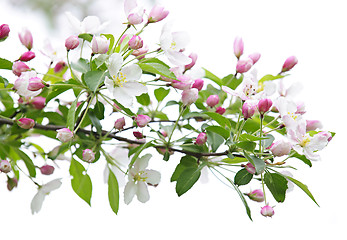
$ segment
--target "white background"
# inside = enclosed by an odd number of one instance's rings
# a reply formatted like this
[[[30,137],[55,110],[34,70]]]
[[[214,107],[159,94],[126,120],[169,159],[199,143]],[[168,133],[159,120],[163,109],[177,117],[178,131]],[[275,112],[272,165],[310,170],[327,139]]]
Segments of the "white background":
[[[198,64],[207,68],[220,77],[234,72],[235,62],[232,46],[235,36],[241,36],[245,43],[245,55],[258,51],[263,55],[256,66],[259,76],[278,73],[284,61],[289,56],[294,55],[300,60],[288,79],[289,83],[299,81],[304,87],[299,98],[306,103],[307,119],[321,119],[325,129],[338,133],[327,148],[321,152],[322,161],[313,163],[313,168],[301,164],[299,171],[293,173],[296,178],[307,184],[321,207],[317,207],[298,187],[288,194],[285,203],[276,205],[274,218],[264,218],[259,213],[261,204],[250,202],[254,222],[249,220],[236,192],[225,186],[211,176],[208,184],[198,183],[186,194],[178,198],[174,189],[174,184],[169,182],[170,174],[178,160],[173,159],[167,164],[159,159],[153,164],[153,168],[160,170],[163,174],[161,183],[156,189],[150,188],[151,200],[144,205],[135,200],[128,206],[122,203],[118,216],[114,215],[108,205],[107,198],[107,187],[102,182],[103,164],[96,165],[91,171],[94,186],[91,208],[72,192],[68,177],[64,180],[62,188],[51,193],[47,198],[40,213],[32,216],[30,210],[30,202],[36,191],[35,186],[22,178],[19,188],[9,193],[6,189],[5,177],[0,175],[1,239],[62,239],[93,239],[97,238],[118,239],[189,239],[231,239],[235,238],[252,239],[303,239],[307,236],[311,239],[342,238],[346,224],[346,182],[345,177],[347,169],[344,138],[346,134],[345,123],[347,81],[345,72],[347,51],[346,46],[347,41],[346,32],[347,17],[345,13],[344,2],[335,0],[327,1],[259,1],[255,0],[233,1],[224,1],[220,0],[208,1],[169,0],[160,2],[170,11],[170,19],[175,19],[175,29],[189,32],[191,39],[189,50],[199,54]],[[10,24],[12,41],[23,26],[27,26],[33,33],[36,48],[46,37],[46,26],[41,18],[29,12],[14,10],[4,3],[0,10],[0,24],[6,23]],[[112,14],[105,10],[104,1],[99,2],[102,11],[96,13],[103,21],[114,16],[112,21],[116,24],[123,19],[122,6]],[[61,16],[61,44],[71,32],[65,19]],[[0,46],[1,56],[12,56],[9,52]],[[10,49],[20,54],[24,49]],[[67,167],[68,163],[62,163],[62,168]],[[47,182],[53,178],[46,177]],[[68,174],[57,171],[57,174]]]

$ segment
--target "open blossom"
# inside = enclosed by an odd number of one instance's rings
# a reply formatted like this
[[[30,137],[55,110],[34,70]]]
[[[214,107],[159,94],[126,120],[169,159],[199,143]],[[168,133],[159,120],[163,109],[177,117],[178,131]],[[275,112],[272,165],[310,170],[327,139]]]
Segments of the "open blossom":
[[[116,147],[109,153],[110,159],[107,161],[113,161],[106,164],[104,171],[104,183],[108,183],[109,173],[110,169],[116,177],[118,182],[118,186],[124,187],[125,185],[125,176],[126,178],[125,172],[127,168],[130,161],[128,157],[129,150],[126,148],[120,147]]]
[[[160,45],[166,56],[170,62],[177,66],[183,66],[191,63],[192,59],[187,56],[182,52],[186,47],[189,42],[189,37],[187,33],[185,32],[171,32],[171,25],[172,24],[168,23],[163,27],[160,39]]]
[[[31,205],[31,210],[32,214],[38,213],[41,210],[43,202],[46,196],[52,191],[58,189],[61,185],[62,184],[61,179],[55,179],[39,187],[38,191],[32,200]]]
[[[93,34],[97,34],[106,28],[105,27],[110,23],[106,22],[102,24],[101,23],[98,17],[94,16],[89,16],[85,17],[82,21],[80,21],[74,16],[69,12],[65,13],[72,27],[76,34],[87,33]]]
[[[126,204],[130,203],[135,195],[140,202],[144,203],[148,201],[150,196],[148,190],[147,185],[153,186],[157,186],[159,184],[161,176],[159,172],[155,170],[146,169],[148,165],[148,162],[152,155],[151,154],[147,154],[142,157],[137,159],[133,167],[129,171],[128,178],[128,182],[125,187],[124,192],[124,200]]]
[[[29,80],[36,77],[37,76],[35,71],[25,71],[27,72],[23,72],[20,76],[15,82],[14,84],[14,88],[19,95],[24,97],[27,98],[36,96],[40,94],[41,93],[41,89],[34,91],[29,90],[28,88],[29,84]]]
[[[169,11],[164,9],[164,8],[158,5],[155,5],[151,10],[148,19],[148,23],[153,23],[158,22],[166,18],[169,13]]]
[[[138,96],[142,94],[147,92],[147,87],[137,81],[141,78],[142,72],[141,68],[135,64],[129,65],[123,68],[122,67],[123,61],[123,57],[118,53],[113,53],[109,59],[109,64],[108,68],[111,78],[105,77],[105,84],[108,90],[118,102],[126,107],[130,107],[132,105],[132,101],[134,96]]]
[[[138,6],[136,0],[125,0],[124,3],[124,10],[128,20],[128,24],[132,25],[136,25],[142,23],[143,21],[143,16],[145,12],[144,8],[142,6]]]

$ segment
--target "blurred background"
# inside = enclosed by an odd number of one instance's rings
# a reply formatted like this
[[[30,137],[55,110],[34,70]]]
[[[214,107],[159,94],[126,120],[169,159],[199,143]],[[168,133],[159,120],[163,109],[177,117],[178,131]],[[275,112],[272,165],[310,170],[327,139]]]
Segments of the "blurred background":
[[[145,204],[134,201],[128,206],[122,203],[117,217],[108,206],[107,185],[103,184],[103,163],[89,169],[93,182],[93,195],[91,208],[73,192],[67,172],[62,172],[69,164],[62,161],[60,174],[65,174],[62,187],[47,197],[39,214],[31,215],[30,202],[36,191],[35,186],[23,177],[19,187],[11,192],[7,192],[4,175],[0,177],[0,201],[2,212],[1,238],[24,239],[62,239],[93,239],[102,237],[117,239],[185,239],[193,237],[197,239],[229,239],[241,237],[245,239],[288,239],[309,237],[315,239],[342,237],[345,231],[347,210],[344,204],[347,196],[345,176],[347,165],[343,136],[347,134],[345,125],[347,80],[345,70],[347,53],[346,16],[344,1],[296,0],[289,1],[251,0],[238,1],[216,0],[175,0],[139,1],[148,11],[157,2],[170,11],[168,20],[174,20],[174,29],[188,32],[192,38],[187,51],[198,53],[198,65],[205,67],[220,77],[234,73],[236,62],[233,52],[233,41],[236,36],[242,37],[245,44],[245,55],[260,51],[262,56],[256,66],[260,77],[266,74],[277,74],[286,58],[294,54],[300,60],[286,80],[289,87],[292,82],[299,82],[304,86],[297,99],[306,103],[306,119],[319,119],[327,130],[338,133],[328,147],[321,152],[322,161],[314,162],[311,170],[307,165],[298,165],[299,170],[293,173],[294,177],[307,185],[319,204],[318,208],[298,187],[288,194],[285,203],[276,205],[274,218],[264,218],[259,213],[261,204],[249,202],[253,215],[253,223],[249,220],[236,192],[222,184],[211,175],[207,184],[198,183],[186,194],[178,198],[175,192],[175,185],[169,181],[178,159],[165,163],[160,159],[151,162],[151,168],[162,171],[162,181],[156,189],[150,189],[151,200]],[[34,38],[34,49],[39,50],[48,37],[55,47],[64,49],[64,40],[73,33],[63,12],[70,11],[81,20],[88,15],[97,15],[102,22],[111,21],[106,32],[120,34],[123,30],[121,23],[125,21],[122,0],[77,0],[73,1],[17,0],[2,0],[0,6],[0,24],[7,23],[11,29],[9,42],[14,41],[13,49],[0,44],[1,57],[10,58],[21,54],[25,50],[17,48],[20,44],[17,34],[24,26],[32,31]],[[159,42],[160,31],[163,23],[159,23],[144,36],[145,40]],[[55,178],[47,176],[47,181]]]

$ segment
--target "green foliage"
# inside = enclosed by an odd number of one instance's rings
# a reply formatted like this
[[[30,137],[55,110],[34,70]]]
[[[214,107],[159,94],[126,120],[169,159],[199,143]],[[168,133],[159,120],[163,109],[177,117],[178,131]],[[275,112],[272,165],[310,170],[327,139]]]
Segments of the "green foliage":
[[[14,64],[10,61],[6,59],[0,58],[0,69],[11,70],[12,70],[12,66]]]
[[[264,180],[266,185],[270,191],[277,202],[284,202],[286,194],[286,190],[288,189],[288,184],[287,186],[288,181],[281,175],[276,173],[272,173],[266,172],[264,176]]]
[[[110,206],[113,212],[117,214],[119,209],[119,188],[117,179],[113,173],[111,169],[109,169],[108,188],[108,197]]]
[[[95,71],[89,71],[84,74],[84,81],[90,90],[95,93],[98,88],[101,84],[103,84],[106,74],[106,73],[102,71],[97,70]]]
[[[156,58],[147,58],[149,59],[145,59],[138,63],[138,64],[143,71],[150,73],[156,74],[172,79],[176,79],[175,75],[169,70],[170,68],[169,66],[160,60]]]
[[[244,169],[239,170],[236,174],[234,178],[234,183],[239,186],[242,185],[247,185],[252,179],[253,178],[253,174],[249,173],[246,169],[242,168]]]

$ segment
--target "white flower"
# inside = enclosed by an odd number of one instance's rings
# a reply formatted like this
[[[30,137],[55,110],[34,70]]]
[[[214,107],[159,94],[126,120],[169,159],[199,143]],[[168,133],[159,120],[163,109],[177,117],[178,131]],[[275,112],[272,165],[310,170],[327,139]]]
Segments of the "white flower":
[[[160,39],[160,44],[161,48],[164,52],[169,61],[178,66],[190,64],[193,60],[187,56],[182,52],[186,47],[186,46],[189,42],[189,35],[185,32],[171,32],[171,24],[167,23],[163,27]]]
[[[81,22],[74,16],[69,12],[65,13],[74,31],[78,34],[85,33],[96,34],[102,32],[109,23],[110,22],[106,22],[102,24],[101,23],[98,17],[94,16],[88,16],[81,21]]]
[[[132,101],[134,96],[138,96],[142,94],[147,92],[147,87],[136,81],[141,78],[142,74],[142,70],[138,65],[134,64],[122,68],[123,61],[123,57],[118,53],[113,53],[109,59],[109,64],[108,68],[111,79],[107,77],[105,79],[105,84],[108,90],[118,102],[126,107],[130,107],[132,105]]]
[[[109,170],[111,170],[116,177],[118,182],[119,187],[120,186],[124,186],[125,184],[125,175],[123,170],[121,169],[126,169],[126,167],[129,163],[130,160],[129,160],[128,156],[129,150],[125,148],[121,147],[117,147],[109,154],[113,161],[112,163],[107,163],[105,167],[104,174],[104,182],[107,183],[108,181],[109,174]]]
[[[32,91],[28,90],[29,81],[31,78],[35,78],[37,75],[35,71],[25,71],[27,72],[22,72],[22,73],[19,78],[15,81],[14,86],[14,87],[19,95],[24,97],[27,98],[36,96],[40,94],[42,90]]]
[[[126,204],[130,203],[136,194],[138,200],[143,203],[147,202],[149,199],[149,195],[147,185],[156,186],[159,184],[161,176],[159,172],[154,170],[150,170],[146,169],[148,162],[152,155],[151,154],[147,154],[142,157],[137,159],[133,167],[129,171],[128,180],[129,180],[125,187],[124,192],[124,200]]]
[[[58,189],[61,185],[62,184],[61,179],[55,179],[41,186],[38,190],[38,191],[32,200],[31,204],[31,208],[32,214],[37,213],[40,211],[44,200],[46,196],[47,195],[52,191]]]

